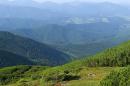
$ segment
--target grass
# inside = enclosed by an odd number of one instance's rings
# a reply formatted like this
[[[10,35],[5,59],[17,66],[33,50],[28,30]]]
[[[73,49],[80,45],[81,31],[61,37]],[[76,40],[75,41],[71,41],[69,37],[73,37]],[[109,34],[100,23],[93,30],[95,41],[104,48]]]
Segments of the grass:
[[[63,86],[99,86],[100,81],[108,75],[109,75],[110,72],[114,70],[118,70],[124,67],[83,67],[78,73],[78,74],[80,77],[80,79],[78,80],[73,80],[69,81],[61,82]],[[42,72],[46,71],[47,69],[48,71],[48,67],[34,66],[32,67],[30,67],[30,69],[24,72],[23,77],[19,79],[19,80],[14,83],[8,83],[10,84],[5,86],[52,86],[53,85],[46,84],[46,82],[40,77],[38,76],[42,76]],[[25,69],[24,66],[23,67],[21,66],[17,67],[14,67],[8,68],[9,67],[2,69],[0,69],[2,74],[8,73],[6,74],[11,73],[12,73],[12,72],[17,73],[16,72],[19,73],[18,71],[22,72],[21,71],[20,69],[19,71],[19,67]],[[16,68],[17,68],[17,71],[14,72],[14,70]],[[10,71],[7,71],[7,69],[10,69]],[[4,86],[6,85],[2,85]]]
[[[79,81],[76,80],[74,81],[70,81],[67,86],[97,86],[99,83],[99,81],[89,80],[90,81],[84,80],[77,80]]]
[[[122,68],[120,67],[96,67],[92,68],[84,68],[80,71],[79,75],[80,73],[81,79],[79,80],[75,80],[67,82],[66,86],[99,86],[101,80],[107,76],[107,74],[108,76],[110,72],[114,70],[118,70]]]

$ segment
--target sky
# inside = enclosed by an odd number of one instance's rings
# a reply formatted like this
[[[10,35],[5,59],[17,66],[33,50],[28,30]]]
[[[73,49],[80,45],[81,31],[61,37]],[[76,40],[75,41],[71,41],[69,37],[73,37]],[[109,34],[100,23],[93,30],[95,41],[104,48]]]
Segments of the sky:
[[[60,3],[69,2],[78,1],[91,2],[109,2],[118,3],[123,4],[121,3],[126,4],[130,4],[130,0],[33,0],[39,2],[44,2],[48,1]]]

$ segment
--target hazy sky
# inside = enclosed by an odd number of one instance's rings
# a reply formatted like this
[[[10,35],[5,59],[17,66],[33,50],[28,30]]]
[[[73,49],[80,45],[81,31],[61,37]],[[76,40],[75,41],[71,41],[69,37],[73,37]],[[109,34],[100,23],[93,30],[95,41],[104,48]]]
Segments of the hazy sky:
[[[59,3],[68,2],[76,1],[80,1],[93,2],[110,2],[119,3],[123,3],[128,4],[129,3],[130,5],[130,0],[34,0],[40,2],[50,1]]]

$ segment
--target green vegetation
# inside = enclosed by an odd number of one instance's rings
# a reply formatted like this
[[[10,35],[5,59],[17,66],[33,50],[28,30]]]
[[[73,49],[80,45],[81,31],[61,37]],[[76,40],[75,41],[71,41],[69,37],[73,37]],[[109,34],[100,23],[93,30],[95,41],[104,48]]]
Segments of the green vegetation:
[[[130,65],[130,41],[113,48],[110,48],[117,44],[121,43],[122,41],[129,40],[130,34],[130,10],[128,6],[124,6],[112,3],[86,3],[78,2],[60,4],[47,2],[40,4],[34,2],[34,0],[13,0],[13,4],[11,0],[1,0],[0,11],[0,31],[0,49],[0,86],[130,86],[130,67],[127,65]],[[84,59],[78,60],[73,61],[67,64],[66,63],[74,59],[78,59],[80,57],[85,57]],[[108,49],[100,53],[99,52],[109,47]],[[5,31],[11,31],[9,32],[3,32]],[[7,67],[11,65],[13,67]],[[16,34],[9,33],[11,32]],[[95,53],[99,53],[95,55]]]
[[[0,31],[0,50],[9,51],[7,52],[13,53],[19,56],[16,57],[18,58],[23,57],[31,62],[35,63],[37,65],[48,65],[52,66],[59,65],[63,64],[69,61],[70,60],[70,56],[51,47],[45,44],[40,43],[36,41],[23,37],[16,35],[12,34],[12,33]],[[4,65],[5,64],[7,63],[2,63],[3,59],[2,62],[0,59],[0,62],[5,66],[9,66],[10,65],[11,67],[11,64],[7,65]],[[18,61],[14,59],[13,59],[14,61],[11,63],[16,62]],[[23,65],[21,62],[19,65]],[[28,65],[33,65],[29,63],[28,63]],[[11,58],[11,56],[7,57],[10,58]],[[10,61],[12,61],[11,59]],[[23,62],[24,64],[24,61]]]
[[[18,67],[8,67],[0,70],[0,80],[1,84],[4,84],[13,82],[18,80],[18,78],[22,77],[22,73],[23,73],[30,69],[30,67],[28,66],[20,66]]]
[[[130,84],[130,67],[126,67],[128,68],[124,68],[118,71],[114,71],[110,73],[110,75],[106,77],[106,78],[101,81],[100,86],[129,86]]]
[[[129,41],[127,42],[126,42],[116,47],[105,50],[105,51],[98,54],[89,58],[84,59],[79,61],[75,61],[71,63],[61,66],[48,69],[43,72],[43,75],[45,75],[45,79],[44,77],[45,80],[56,81],[56,82],[61,81],[61,82],[64,81],[62,76],[62,78],[60,77],[63,73],[64,76],[64,72],[67,71],[68,71],[69,74],[73,76],[73,75],[78,76],[79,76],[81,80],[81,76],[79,73],[84,69],[85,66],[85,68],[88,67],[114,67],[112,68],[117,67],[124,67],[130,64],[130,41]],[[97,82],[99,83],[101,79],[103,79],[102,75],[101,77],[100,75],[100,80]],[[110,73],[106,73],[106,75],[108,74]],[[74,80],[76,79],[72,79],[70,80]],[[69,79],[68,81],[70,81]],[[96,79],[95,81],[97,81]]]
[[[38,79],[42,77],[40,74],[40,71],[44,70],[49,67],[34,66],[12,66],[14,67],[10,67],[2,68],[0,70],[0,83],[1,85],[10,84],[18,82],[20,83],[26,81],[32,81]]]
[[[11,67],[1,68],[0,71],[0,83],[2,86],[6,85],[13,86],[35,86],[37,83],[37,86],[52,86],[58,83],[70,86],[79,86],[80,83],[81,85],[82,86],[86,85],[89,86],[95,86],[99,85],[101,80],[106,76],[109,75],[110,71],[114,70],[118,70],[122,68],[116,67],[118,68],[112,67],[97,67],[93,68],[87,67],[83,67],[77,70],[76,71],[76,67],[73,71],[72,66],[69,70],[71,69],[71,71],[64,71],[65,69],[62,69],[58,67],[53,68],[37,66],[13,66],[15,67]],[[65,68],[65,66],[63,67]],[[59,72],[58,70],[59,68]]]
[[[19,66],[3,68],[0,69],[1,85],[23,86],[47,86],[63,85],[72,86],[80,86],[78,85],[85,86],[127,86],[127,85],[129,82],[129,72],[130,68],[126,68],[128,67],[126,66],[130,64],[129,58],[130,60],[130,41],[128,41],[116,47],[105,50],[105,51],[98,54],[89,58],[87,58],[80,60],[74,61],[64,65],[55,67],[50,67],[32,66]],[[111,73],[110,74],[111,71],[116,71]],[[115,78],[117,77],[118,79]]]
[[[122,44],[116,47],[108,49],[103,52],[100,53],[96,55],[91,57],[84,61],[85,64],[86,62],[86,65],[90,67],[103,66],[113,67],[114,66],[120,66],[121,67],[126,66],[130,64],[130,41],[127,42]]]
[[[22,56],[11,53],[6,51],[0,50],[0,67],[10,66],[21,65],[29,65],[27,64],[33,65],[34,63],[28,59]]]
[[[88,67],[89,68],[83,68],[79,73],[79,74],[81,77],[81,79],[79,80],[74,80],[70,81],[66,84],[68,84],[68,86],[99,86],[101,80],[108,75],[109,75],[110,72],[114,70],[118,70],[122,68],[118,67],[96,67],[92,68]]]

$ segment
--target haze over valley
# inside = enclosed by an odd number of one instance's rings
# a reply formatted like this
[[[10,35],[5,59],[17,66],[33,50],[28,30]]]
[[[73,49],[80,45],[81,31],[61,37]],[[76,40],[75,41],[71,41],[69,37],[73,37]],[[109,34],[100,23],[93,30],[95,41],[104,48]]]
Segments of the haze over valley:
[[[3,0],[5,1],[1,1],[0,10],[1,11],[0,18],[0,30],[4,31],[8,31],[22,36],[27,37],[45,44],[49,45],[65,53],[69,54],[73,57],[80,57],[92,55],[105,49],[109,47],[111,47],[119,43],[129,39],[129,19],[130,11],[129,7],[120,4],[109,2],[78,2],[57,3],[49,1],[48,2],[38,3],[34,1],[30,0],[26,1],[25,0],[17,1],[13,1]],[[81,50],[85,52],[80,52]],[[105,43],[109,42],[109,44]],[[29,5],[27,4],[30,3]]]

